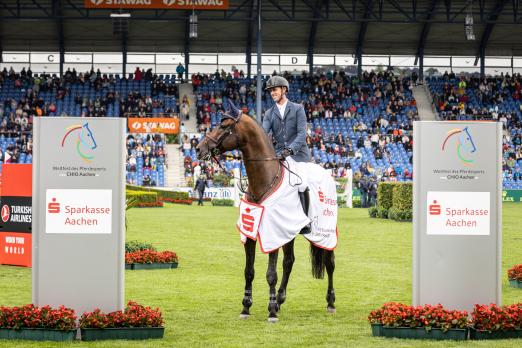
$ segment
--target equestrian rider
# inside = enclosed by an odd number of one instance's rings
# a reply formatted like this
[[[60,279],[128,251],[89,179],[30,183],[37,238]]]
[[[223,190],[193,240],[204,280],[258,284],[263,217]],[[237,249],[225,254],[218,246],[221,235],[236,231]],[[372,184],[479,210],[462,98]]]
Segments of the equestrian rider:
[[[283,159],[290,158],[297,162],[310,162],[311,158],[309,150],[306,143],[306,132],[307,122],[305,112],[302,105],[289,101],[286,95],[289,90],[289,83],[283,76],[273,76],[267,81],[265,90],[270,91],[271,97],[276,104],[265,112],[262,124],[264,131],[268,134],[272,133],[272,138],[277,156]],[[299,196],[304,212],[308,217],[308,210],[310,202],[308,187],[304,192],[299,192]],[[310,223],[301,230],[300,234],[305,234],[310,233]]]

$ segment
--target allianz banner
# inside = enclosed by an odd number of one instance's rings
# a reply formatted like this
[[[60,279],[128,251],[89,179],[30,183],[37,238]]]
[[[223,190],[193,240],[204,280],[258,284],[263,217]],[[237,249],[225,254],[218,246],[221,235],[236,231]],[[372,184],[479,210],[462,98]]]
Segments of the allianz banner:
[[[128,118],[128,125],[129,133],[154,133],[175,134],[179,133],[179,118]]]
[[[189,10],[193,9],[198,10],[227,10],[229,7],[229,0],[84,0],[84,7],[88,9],[101,9],[105,8],[124,9],[158,9]]]

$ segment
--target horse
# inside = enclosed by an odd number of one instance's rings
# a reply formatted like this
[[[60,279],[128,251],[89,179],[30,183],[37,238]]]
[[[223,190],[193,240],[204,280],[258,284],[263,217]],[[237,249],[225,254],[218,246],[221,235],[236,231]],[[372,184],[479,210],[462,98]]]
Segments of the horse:
[[[205,136],[197,146],[198,158],[202,160],[210,160],[228,151],[239,149],[242,154],[248,180],[248,191],[246,192],[249,202],[259,203],[273,190],[282,179],[282,161],[278,158],[268,137],[256,120],[244,114],[232,104],[230,109],[222,118],[221,123]],[[277,322],[279,310],[286,299],[286,289],[295,259],[294,254],[294,239],[282,246],[283,254],[283,274],[279,289],[276,295],[276,287],[278,279],[277,271],[278,249],[269,253],[266,277],[269,287],[268,322]],[[333,285],[333,275],[335,267],[335,256],[333,250],[327,250],[310,243],[310,252],[313,278],[323,279],[325,268],[328,275],[328,287],[326,297],[328,313],[335,313],[335,291]],[[243,308],[240,314],[240,319],[247,319],[250,315],[250,308],[253,304],[252,289],[252,284],[254,277],[254,267],[256,247],[256,241],[247,237],[244,247],[246,262],[244,270],[245,281],[244,294],[242,302]]]
[[[97,148],[97,145],[92,132],[90,128],[88,122],[83,125],[75,125],[68,127],[66,133],[62,139],[61,146],[64,147],[65,142],[68,136],[72,134],[73,132],[78,131],[77,135],[76,144],[76,149],[79,156],[86,162],[91,162],[94,157],[95,156],[89,153]]]

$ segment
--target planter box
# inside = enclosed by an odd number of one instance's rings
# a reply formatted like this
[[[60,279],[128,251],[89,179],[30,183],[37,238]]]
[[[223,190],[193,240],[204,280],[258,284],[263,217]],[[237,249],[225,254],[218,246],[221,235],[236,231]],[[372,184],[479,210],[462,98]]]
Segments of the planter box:
[[[440,329],[434,328],[427,332],[424,327],[416,328],[412,328],[400,327],[396,328],[388,327],[383,327],[382,331],[384,337],[393,338],[423,339],[444,340],[466,340],[468,336],[468,329],[451,329],[445,332]]]
[[[470,331],[470,339],[476,340],[495,339],[522,338],[522,330],[497,331],[490,332],[486,331],[476,330],[472,328]]]
[[[149,264],[132,264],[132,269],[135,270],[141,270],[160,269],[167,269],[176,268],[178,267],[178,263],[153,263]]]
[[[18,339],[22,340],[45,341],[72,341],[75,339],[77,330],[59,330],[55,329],[33,328],[11,329],[4,328],[0,328],[0,339]]]
[[[510,287],[518,288],[522,288],[522,281],[514,280],[509,279],[509,283]]]
[[[133,264],[125,264],[125,269],[128,270],[132,270],[133,268]]]
[[[383,325],[381,324],[371,324],[372,336],[376,337],[380,337],[383,336]]]
[[[164,334],[164,327],[153,327],[147,328],[133,327],[128,328],[109,328],[105,329],[87,328],[81,328],[81,340],[86,341],[105,340],[118,339],[137,340],[163,338]]]

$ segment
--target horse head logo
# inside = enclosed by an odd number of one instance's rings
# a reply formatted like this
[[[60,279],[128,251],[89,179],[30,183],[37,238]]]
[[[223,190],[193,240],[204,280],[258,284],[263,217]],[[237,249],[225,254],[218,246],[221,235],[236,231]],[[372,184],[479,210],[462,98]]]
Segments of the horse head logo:
[[[66,140],[71,134],[76,133],[77,136],[76,141],[76,146],[77,154],[86,162],[91,162],[94,157],[92,153],[97,147],[97,145],[93,133],[89,127],[88,122],[83,125],[74,125],[67,128],[66,131],[67,131],[63,138],[61,144],[63,148]]]
[[[101,5],[104,1],[105,0],[91,0],[91,2],[92,4],[97,6]]]
[[[454,136],[456,136],[457,142],[456,140],[457,150],[457,155],[461,162],[465,165],[471,165],[474,161],[472,158],[477,149],[473,140],[472,136],[468,127],[463,128],[465,129],[454,129],[449,131],[443,143],[442,147],[442,151],[445,151],[448,140]]]
[[[171,6],[175,4],[176,2],[176,0],[163,0],[163,4],[167,6]]]

